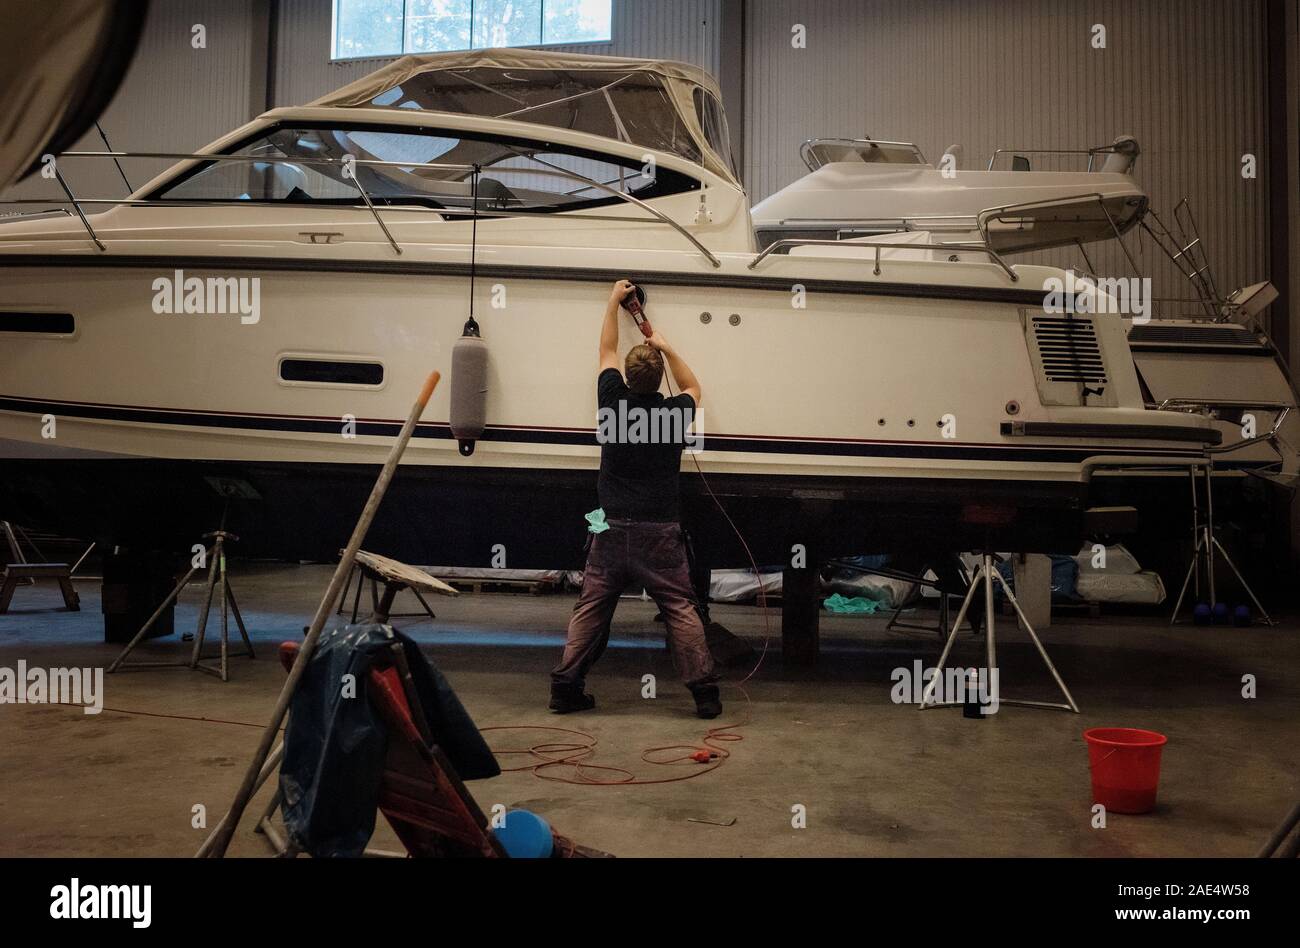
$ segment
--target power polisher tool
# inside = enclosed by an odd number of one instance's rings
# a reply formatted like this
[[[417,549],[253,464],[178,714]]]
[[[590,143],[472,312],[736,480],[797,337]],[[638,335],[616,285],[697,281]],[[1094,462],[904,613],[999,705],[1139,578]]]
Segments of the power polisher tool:
[[[621,305],[631,316],[644,337],[648,339],[652,336],[654,331],[645,313],[644,308],[646,300],[646,294],[641,286],[633,286],[633,292],[624,298]]]

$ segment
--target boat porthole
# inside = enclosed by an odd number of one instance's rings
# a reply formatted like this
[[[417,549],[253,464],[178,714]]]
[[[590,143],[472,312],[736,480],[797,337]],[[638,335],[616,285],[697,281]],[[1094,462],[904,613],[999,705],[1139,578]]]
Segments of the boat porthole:
[[[712,314],[706,311],[701,313],[699,318],[701,323],[706,325],[710,323],[712,319]]]
[[[741,317],[737,314],[732,313],[729,317],[729,321],[730,325],[734,327],[739,325],[741,321]]]
[[[1011,400],[1006,403],[1005,408],[1006,413],[1013,416],[1018,414],[1020,410],[1020,405],[1018,401],[1014,400]]]
[[[886,423],[886,419],[884,418],[879,418],[878,421],[878,425],[883,427]]]
[[[907,424],[908,427],[911,428],[915,427],[916,424],[915,419],[908,419]]]

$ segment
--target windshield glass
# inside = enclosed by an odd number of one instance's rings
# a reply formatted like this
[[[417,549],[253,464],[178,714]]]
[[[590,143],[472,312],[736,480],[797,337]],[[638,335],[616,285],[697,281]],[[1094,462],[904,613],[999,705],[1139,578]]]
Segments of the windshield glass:
[[[362,204],[358,184],[376,205],[410,204],[451,211],[472,207],[472,165],[480,166],[479,210],[562,211],[619,202],[619,198],[591,181],[644,200],[694,189],[699,184],[685,175],[660,167],[644,167],[628,159],[520,140],[469,137],[458,132],[419,129],[310,127],[277,127],[229,153],[253,160],[206,162],[158,190],[151,198],[176,201]],[[397,163],[380,166],[346,163],[348,159]]]
[[[809,169],[814,171],[826,164],[842,162],[856,162],[872,164],[924,164],[924,157],[915,145],[906,143],[884,143],[867,140],[833,139],[821,139],[805,142],[801,148],[802,157]]]
[[[368,105],[375,107],[427,110],[506,118],[579,131],[668,152],[698,163],[701,152],[680,117],[660,76],[647,72],[480,67],[423,72],[375,96]]]
[[[710,148],[719,156],[734,174],[736,170],[732,155],[729,131],[722,105],[717,99],[700,88],[695,88],[693,98],[699,122]]]

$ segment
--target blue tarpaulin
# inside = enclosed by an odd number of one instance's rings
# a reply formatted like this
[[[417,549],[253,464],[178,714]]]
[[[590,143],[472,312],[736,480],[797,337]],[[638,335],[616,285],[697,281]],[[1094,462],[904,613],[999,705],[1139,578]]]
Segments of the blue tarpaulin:
[[[292,700],[280,776],[284,824],[294,846],[317,857],[360,857],[373,832],[388,737],[386,724],[368,697],[369,671],[376,658],[387,652],[395,641],[401,643],[422,712],[436,742],[465,781],[499,775],[499,765],[449,684],[408,637],[386,625],[361,624],[334,628],[323,632]]]

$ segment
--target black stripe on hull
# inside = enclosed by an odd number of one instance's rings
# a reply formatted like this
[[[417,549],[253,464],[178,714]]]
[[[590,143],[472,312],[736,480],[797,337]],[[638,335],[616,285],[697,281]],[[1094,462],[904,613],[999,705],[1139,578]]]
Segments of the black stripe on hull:
[[[329,272],[416,276],[469,277],[469,264],[399,260],[352,260],[230,257],[220,256],[125,255],[108,253],[93,256],[0,254],[0,267],[69,268],[135,268],[155,270],[299,272],[310,273]],[[694,287],[776,291],[788,295],[793,277],[682,271],[632,271],[601,268],[477,264],[477,277],[492,280],[535,280],[606,283],[629,278],[640,285]],[[985,287],[802,278],[797,280],[810,293],[820,293],[1008,303],[1037,308],[1043,307],[1044,290],[1014,287]]]
[[[999,429],[1004,436],[1028,437],[1066,437],[1103,441],[1108,439],[1145,440],[1215,445],[1222,442],[1222,433],[1217,429],[1195,426],[1170,425],[1106,424],[1026,421],[1022,422],[1003,422]]]

